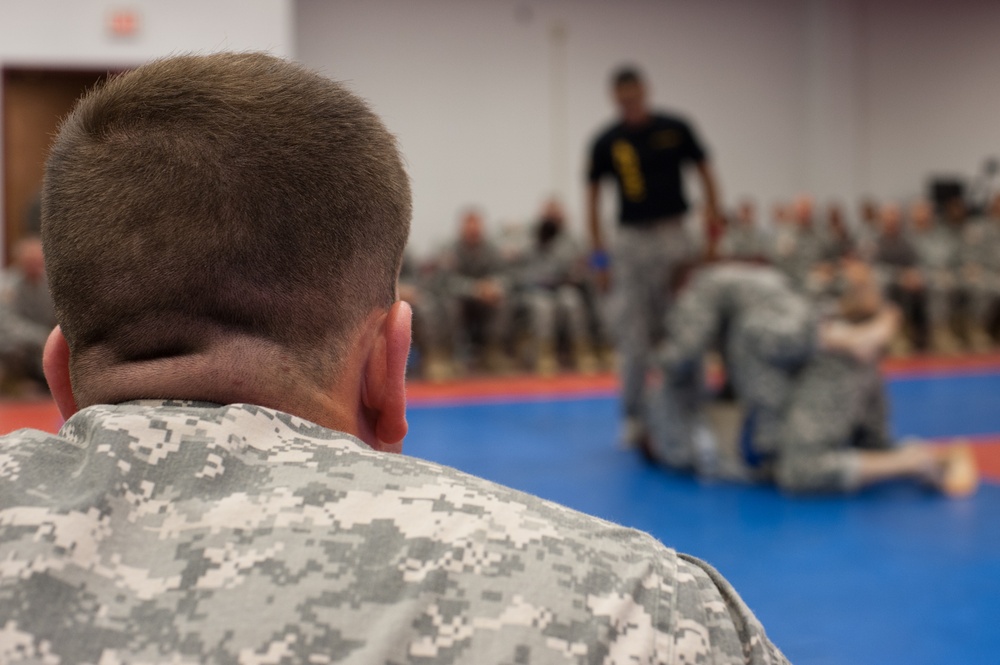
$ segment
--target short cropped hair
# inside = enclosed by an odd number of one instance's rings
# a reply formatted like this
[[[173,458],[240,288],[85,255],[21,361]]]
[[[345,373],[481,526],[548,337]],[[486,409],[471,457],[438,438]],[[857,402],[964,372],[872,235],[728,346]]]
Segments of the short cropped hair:
[[[612,88],[616,88],[623,85],[630,84],[641,84],[645,81],[642,73],[637,67],[630,65],[626,65],[615,70],[611,78]]]
[[[333,342],[336,346],[374,308],[391,306],[410,222],[411,199],[409,183],[394,138],[365,103],[342,86],[300,66],[262,53],[225,54],[164,58],[117,77],[85,96],[63,123],[48,159],[43,188],[43,240],[52,294],[62,330],[73,353],[100,345],[122,363],[196,353],[210,336],[249,335],[301,354]],[[334,364],[342,357],[342,348],[333,350]]]

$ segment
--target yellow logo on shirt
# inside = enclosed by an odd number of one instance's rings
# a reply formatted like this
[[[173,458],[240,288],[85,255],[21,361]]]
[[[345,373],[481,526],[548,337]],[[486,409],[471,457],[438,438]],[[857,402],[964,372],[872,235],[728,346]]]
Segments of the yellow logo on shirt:
[[[613,143],[611,151],[615,167],[621,180],[624,196],[631,201],[642,201],[645,197],[645,183],[638,155],[633,145],[627,141],[620,139]]]

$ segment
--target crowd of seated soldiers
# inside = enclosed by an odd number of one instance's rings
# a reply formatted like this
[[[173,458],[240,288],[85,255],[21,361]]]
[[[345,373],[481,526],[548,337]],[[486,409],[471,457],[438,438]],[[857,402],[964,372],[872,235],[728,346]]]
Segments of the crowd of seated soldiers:
[[[827,284],[837,260],[849,254],[873,264],[885,295],[899,307],[904,318],[900,333],[891,350],[900,355],[921,352],[953,354],[965,351],[988,351],[996,345],[1000,299],[1000,195],[996,196],[980,211],[973,213],[963,199],[955,198],[934,204],[922,198],[906,206],[893,202],[877,205],[868,201],[861,206],[857,224],[849,225],[841,208],[832,204],[823,216],[817,215],[811,199],[802,196],[789,206],[776,208],[770,228],[758,224],[753,204],[745,201],[720,233],[712,251],[719,258],[769,261],[784,271],[806,291],[821,291]]]
[[[461,214],[456,241],[422,260],[407,254],[400,281],[400,294],[414,309],[414,351],[411,362],[412,374],[436,381],[476,373],[500,374],[528,370],[547,376],[564,370],[587,374],[612,369],[611,326],[602,316],[603,300],[592,279],[587,249],[568,226],[562,208],[550,200],[532,225],[507,227],[496,239],[488,236],[482,211],[470,208]],[[774,208],[770,220],[761,220],[753,200],[743,200],[719,226],[699,231],[707,260],[746,260],[770,263],[786,272],[803,290],[821,292],[835,273],[836,261],[849,254],[874,264],[886,296],[900,307],[904,324],[892,350],[896,353],[986,351],[996,347],[1000,316],[1000,194],[974,213],[960,197],[935,204],[923,199],[908,204],[863,202],[855,222],[835,203],[821,211],[805,196]],[[55,320],[44,282],[40,243],[34,235],[19,243],[0,289],[0,392],[17,393],[26,384],[44,386],[40,371],[40,349]]]
[[[411,366],[414,374],[434,381],[476,373],[500,374],[525,370],[548,376],[563,370],[590,373],[609,369],[613,361],[609,323],[601,317],[603,299],[593,284],[587,249],[568,226],[559,204],[549,201],[533,225],[507,227],[494,239],[487,234],[482,212],[472,208],[460,214],[457,240],[443,249],[421,260],[406,256],[399,292],[414,308],[415,343]],[[906,204],[862,202],[856,219],[836,203],[819,210],[810,197],[802,196],[788,204],[774,206],[770,220],[761,219],[754,201],[744,200],[714,228],[698,231],[706,260],[745,260],[770,263],[788,274],[803,290],[821,292],[828,286],[840,258],[850,255],[874,264],[885,295],[900,307],[904,324],[891,349],[895,353],[987,351],[996,345],[1000,308],[1000,195],[974,214],[961,198],[935,204],[925,199]]]
[[[41,241],[37,235],[30,235],[18,241],[13,248],[11,266],[0,275],[0,395],[25,396],[44,394],[45,382],[42,372],[42,350],[49,333],[56,324],[54,307],[48,292]]]
[[[471,374],[503,374],[526,370],[549,376],[564,369],[589,374],[609,368],[608,338],[598,310],[598,300],[587,263],[587,253],[567,227],[563,211],[557,202],[549,201],[533,225],[508,227],[495,239],[488,236],[482,212],[471,208],[460,214],[457,240],[427,258],[419,261],[406,255],[400,281],[400,294],[414,309],[414,348],[411,357],[414,372],[433,381]]]

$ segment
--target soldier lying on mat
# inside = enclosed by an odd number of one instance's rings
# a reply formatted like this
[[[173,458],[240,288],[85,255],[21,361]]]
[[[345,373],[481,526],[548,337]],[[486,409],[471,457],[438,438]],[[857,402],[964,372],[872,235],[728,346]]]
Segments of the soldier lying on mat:
[[[706,452],[709,431],[718,442],[739,448],[747,475],[775,481],[781,488],[796,492],[846,492],[889,479],[912,478],[952,496],[973,493],[979,481],[974,460],[967,446],[940,447],[917,441],[897,442],[889,434],[886,396],[877,363],[900,323],[897,309],[883,300],[870,266],[860,261],[846,258],[840,266],[839,293],[827,304],[818,304],[795,289],[787,277],[774,268],[746,263],[718,264],[701,269],[685,288],[668,323],[668,342],[663,350],[664,386],[659,405],[673,416],[645,450],[652,459],[670,465],[689,460],[704,473],[718,460]],[[704,358],[717,342],[721,347],[742,415],[738,429],[720,440],[721,428],[707,429],[700,375]]]

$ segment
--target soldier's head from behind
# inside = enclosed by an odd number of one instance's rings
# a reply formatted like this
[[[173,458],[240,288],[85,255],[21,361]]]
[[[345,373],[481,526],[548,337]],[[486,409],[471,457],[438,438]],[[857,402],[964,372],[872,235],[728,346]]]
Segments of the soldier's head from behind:
[[[145,398],[191,399],[225,403],[248,402],[279,409],[357,435],[368,442],[393,448],[405,432],[401,378],[409,341],[409,311],[396,301],[396,279],[409,228],[411,190],[393,137],[363,102],[338,84],[291,63],[263,54],[219,54],[162,59],[124,74],[85,96],[61,127],[47,164],[43,193],[43,238],[52,292],[61,328],[51,336],[45,359],[51,387],[64,415],[89,405]]]
[[[961,227],[965,222],[968,215],[968,206],[962,196],[954,196],[943,202],[943,219],[949,225],[955,227]]]
[[[545,200],[543,204],[540,219],[543,220],[551,220],[561,227],[565,224],[565,211],[562,204],[558,198],[553,196]]]
[[[460,218],[460,228],[459,230],[460,242],[467,247],[476,247],[480,245],[484,242],[485,236],[484,221],[481,213],[477,209],[471,208],[464,211]]]
[[[877,226],[879,214],[879,205],[874,199],[868,198],[863,198],[859,205],[859,217],[862,225],[872,227]]]
[[[827,208],[827,227],[836,234],[847,233],[847,224],[843,208],[839,203],[830,203]]]
[[[888,203],[881,206],[879,210],[879,222],[881,234],[886,236],[893,237],[900,235],[903,229],[903,220],[902,211],[899,205],[895,203]]]
[[[812,226],[814,213],[814,202],[812,196],[803,194],[797,197],[792,204],[792,218],[796,225],[801,228],[808,228]]]
[[[622,119],[626,125],[637,126],[644,124],[649,119],[649,110],[647,104],[647,92],[644,77],[638,69],[632,66],[624,66],[615,71],[612,77],[612,93]]]
[[[865,320],[876,314],[883,305],[883,300],[875,271],[872,265],[849,253],[841,259],[839,275],[836,281],[836,287],[839,292],[839,300],[840,314],[849,320],[856,321]]]
[[[42,245],[40,238],[33,235],[22,238],[15,244],[13,254],[14,264],[17,271],[25,281],[33,284],[41,282],[45,276],[45,266]]]

